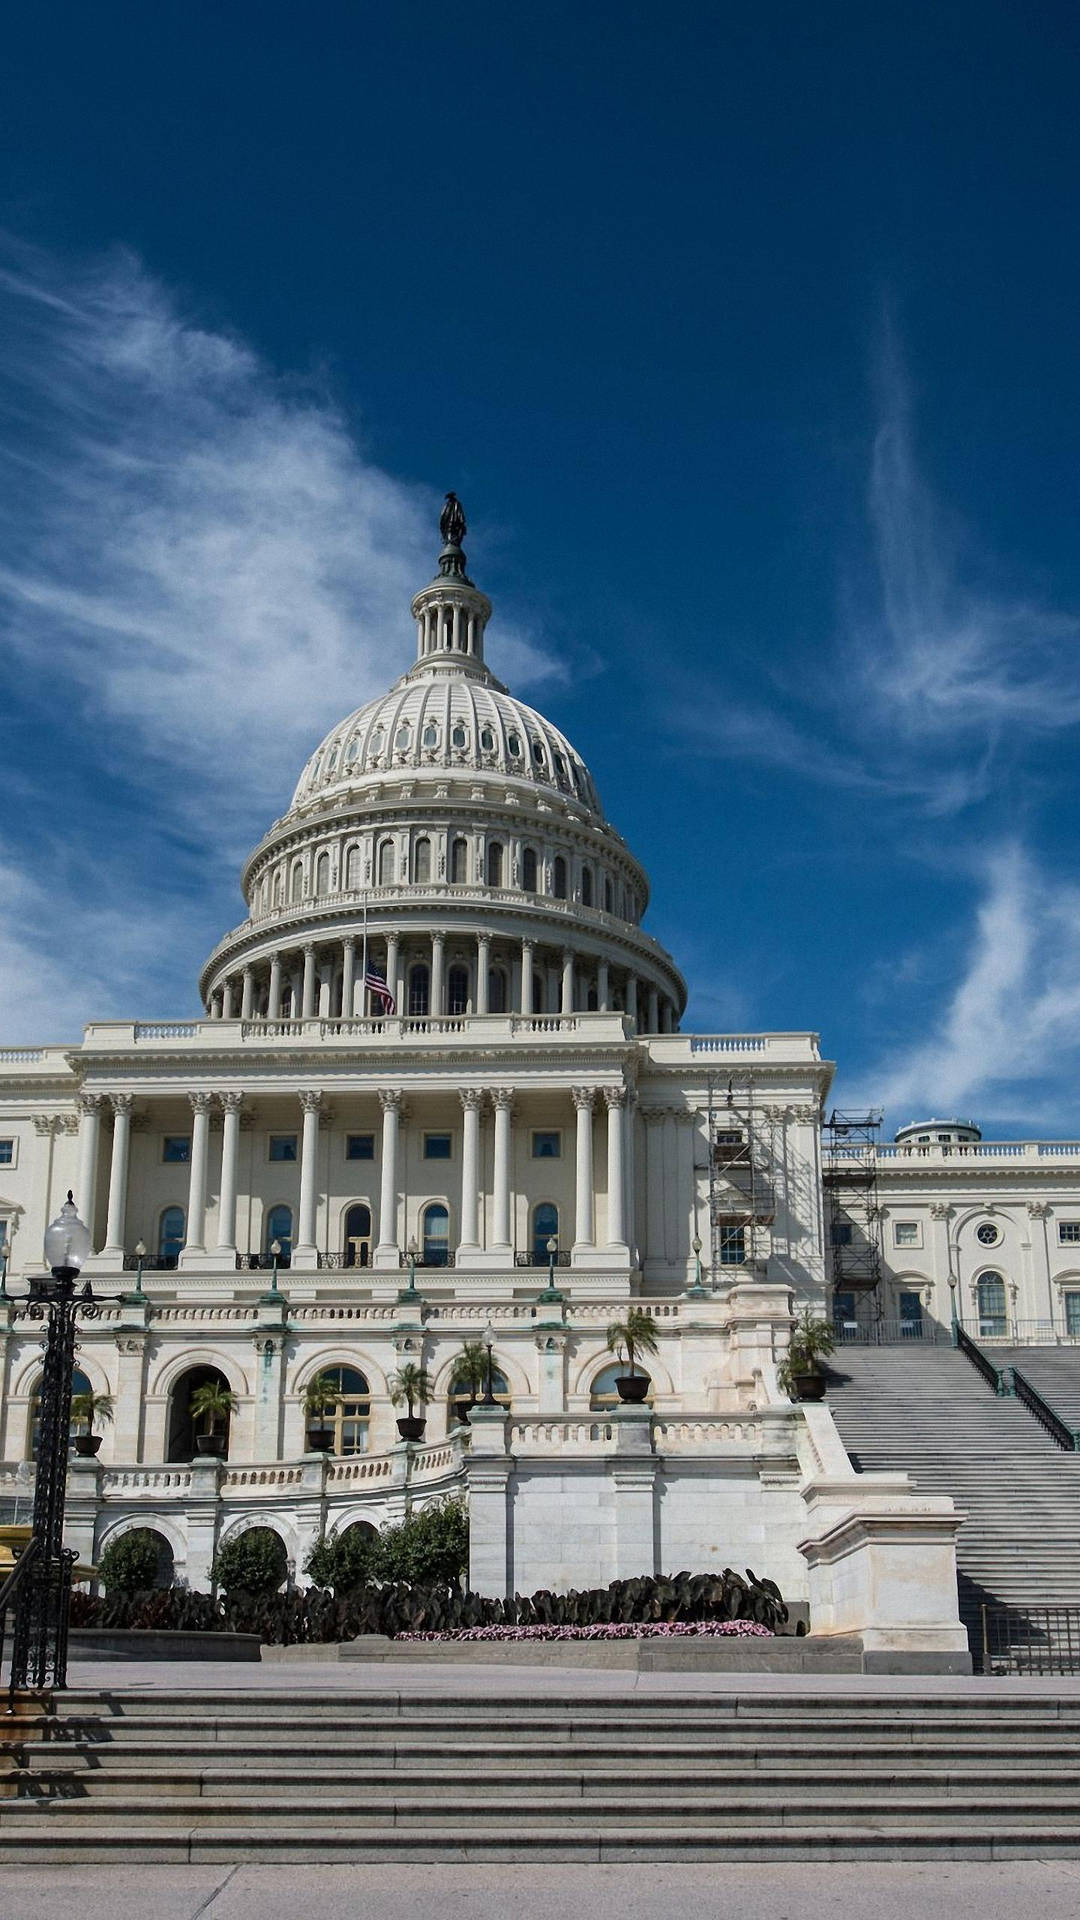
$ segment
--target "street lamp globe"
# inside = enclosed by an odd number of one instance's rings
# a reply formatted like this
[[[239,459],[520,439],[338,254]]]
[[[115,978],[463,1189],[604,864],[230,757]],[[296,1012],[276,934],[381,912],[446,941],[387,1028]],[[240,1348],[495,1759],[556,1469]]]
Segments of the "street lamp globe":
[[[56,1276],[74,1277],[81,1269],[91,1250],[91,1232],[77,1214],[71,1190],[58,1215],[45,1230],[44,1249],[45,1262]]]

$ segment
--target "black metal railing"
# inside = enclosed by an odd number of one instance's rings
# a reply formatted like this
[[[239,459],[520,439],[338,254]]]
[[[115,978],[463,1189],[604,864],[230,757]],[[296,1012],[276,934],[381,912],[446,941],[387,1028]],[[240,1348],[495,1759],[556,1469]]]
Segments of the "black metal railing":
[[[551,1263],[557,1268],[569,1268],[571,1264],[571,1255],[568,1251],[558,1251],[553,1255],[543,1252],[516,1252],[514,1256],[514,1265],[519,1268],[544,1269]]]
[[[1053,1605],[1016,1608],[982,1605],[983,1673],[996,1674],[1066,1675],[1080,1673],[1080,1606]]]
[[[954,1343],[960,1352],[964,1353],[971,1363],[998,1395],[1006,1395],[1010,1390],[1003,1370],[998,1368],[958,1323],[953,1329]]]
[[[160,1272],[175,1271],[178,1267],[179,1254],[147,1254],[141,1257],[133,1253],[124,1253],[122,1263],[122,1270],[126,1272],[134,1272],[140,1269],[147,1272]]]
[[[926,1345],[947,1342],[950,1337],[948,1329],[930,1318],[923,1316],[918,1319],[884,1319],[866,1324],[837,1318],[833,1323],[834,1342],[839,1346],[893,1345],[914,1342]]]
[[[40,1556],[41,1540],[33,1535],[19,1553],[14,1566],[0,1590],[0,1669],[3,1663],[7,1614],[17,1595],[23,1581]],[[9,1677],[7,1712],[11,1714],[14,1710],[15,1682],[15,1668],[13,1660]]]
[[[399,1253],[399,1266],[403,1271],[412,1264],[418,1269],[454,1268],[456,1258],[454,1250],[439,1248],[413,1254]]]
[[[1043,1397],[1020,1369],[1014,1366],[1005,1370],[1010,1380],[1013,1393],[1063,1450],[1073,1452],[1080,1451],[1080,1435],[1066,1423]]]

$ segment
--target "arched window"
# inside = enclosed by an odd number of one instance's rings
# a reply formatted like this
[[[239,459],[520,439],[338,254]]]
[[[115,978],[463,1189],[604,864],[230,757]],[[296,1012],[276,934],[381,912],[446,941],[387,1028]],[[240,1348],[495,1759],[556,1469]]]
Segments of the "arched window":
[[[173,1205],[163,1210],[160,1217],[158,1235],[158,1266],[168,1270],[176,1268],[185,1237],[185,1213],[182,1207]]]
[[[373,758],[379,755],[383,750],[385,736],[383,727],[380,723],[372,730],[369,743],[369,752]]]
[[[326,895],[330,889],[330,858],[328,853],[324,852],[318,858],[316,865],[316,877],[315,890],[318,895]]]
[[[583,905],[589,907],[593,906],[593,878],[591,869],[587,866],[582,868],[581,881],[581,897]]]
[[[359,890],[362,884],[362,850],[357,844],[349,848],[347,857],[346,880],[347,890]]]
[[[469,977],[467,967],[455,965],[449,968],[447,978],[447,1012],[452,1015],[463,1015],[468,1011]]]
[[[558,899],[567,899],[567,863],[563,856],[557,855],[553,864],[553,896]]]
[[[40,1375],[33,1388],[30,1399],[28,1429],[28,1458],[36,1460],[40,1437],[40,1398],[42,1379]],[[72,1394],[87,1393],[92,1391],[91,1382],[82,1370],[75,1368],[72,1375]],[[69,1450],[73,1450],[73,1434]]]
[[[366,1267],[370,1264],[371,1246],[371,1209],[366,1203],[356,1203],[348,1209],[345,1216],[343,1261],[345,1268]]]
[[[328,778],[333,775],[337,767],[338,757],[338,747],[335,745],[331,750],[328,757],[326,772],[326,777]]]
[[[624,1375],[629,1371],[625,1362],[616,1361],[603,1367],[592,1380],[590,1391],[590,1411],[604,1412],[619,1403],[619,1397],[615,1382],[617,1377]],[[646,1404],[652,1405],[653,1395],[651,1384],[646,1399]],[[636,1366],[635,1371],[639,1373],[643,1370]]]
[[[331,1451],[337,1455],[355,1455],[367,1451],[370,1410],[370,1388],[366,1377],[357,1369],[344,1365],[319,1368],[319,1378],[327,1381],[335,1390],[338,1396],[334,1407],[326,1410],[310,1423],[332,1427],[334,1436]]]
[[[355,762],[359,751],[359,741],[358,737],[354,735],[349,742],[345,756],[345,763],[350,766]]]
[[[493,731],[488,725],[482,728],[480,736],[480,743],[482,751],[489,753],[494,751],[495,745],[495,740]]]
[[[549,1257],[548,1242],[551,1238],[558,1239],[559,1229],[559,1215],[557,1206],[549,1202],[543,1202],[536,1205],[533,1210],[531,1251],[534,1264],[547,1265]]]
[[[290,882],[290,900],[295,903],[301,900],[303,892],[303,871],[302,862],[296,861],[292,868]]]
[[[462,838],[454,838],[451,849],[450,872],[451,885],[463,885],[467,883],[468,875],[468,853],[467,842]]]
[[[425,963],[416,963],[409,969],[408,1010],[411,1017],[427,1017],[430,1010],[430,971]]]
[[[613,884],[610,876],[605,876],[604,883],[604,910],[611,915],[614,909],[614,897]]]
[[[276,1240],[280,1245],[281,1251],[278,1257],[279,1266],[288,1268],[291,1263],[293,1224],[292,1210],[288,1205],[280,1204],[269,1209],[266,1220],[264,1253],[267,1264],[272,1263],[273,1255],[271,1250]]]
[[[447,1207],[441,1203],[431,1203],[424,1211],[422,1221],[422,1264],[429,1267],[447,1266],[449,1260],[449,1215]]]
[[[280,870],[274,875],[273,892],[274,907],[280,907],[284,900],[284,872]]]
[[[395,880],[395,854],[393,842],[389,840],[385,840],[380,844],[378,854],[378,874],[377,885],[382,886],[393,885]]]
[[[537,851],[530,846],[523,849],[522,860],[522,890],[533,893],[537,892]]]
[[[522,746],[520,736],[515,732],[511,732],[507,738],[507,746],[509,755],[513,758],[520,758],[522,750]]]
[[[505,969],[498,967],[489,969],[488,984],[488,1002],[489,1012],[493,1014],[505,1014],[508,1010],[508,979]]]
[[[429,838],[424,837],[417,840],[414,849],[414,882],[419,884],[430,883],[432,867],[431,855],[432,851],[431,842]]]
[[[468,741],[467,731],[464,725],[460,720],[453,725],[451,740],[453,748],[460,751],[466,748]]]
[[[977,1294],[980,1337],[1005,1337],[1008,1331],[1005,1282],[999,1272],[986,1272],[980,1277],[977,1287]]]
[[[532,742],[532,753],[534,762],[537,767],[544,770],[546,766],[546,751],[543,742],[537,739]]]
[[[464,1361],[460,1370],[452,1373],[447,1398],[447,1416],[448,1426],[467,1424],[469,1414],[474,1406],[485,1397],[487,1389],[486,1365],[475,1373]],[[492,1360],[490,1381],[493,1397],[500,1405],[509,1406],[511,1399],[508,1381],[504,1373]]]
[[[503,846],[499,841],[490,842],[487,849],[486,874],[487,886],[497,888],[503,886]]]
[[[411,740],[411,728],[407,721],[397,728],[394,740],[395,750],[400,753],[408,752]]]
[[[439,731],[437,725],[432,721],[428,721],[425,725],[422,737],[422,744],[425,749],[430,750],[437,749],[439,742]]]
[[[213,1383],[227,1391],[229,1383],[220,1369],[213,1365],[203,1364],[190,1367],[177,1379],[170,1393],[166,1429],[167,1435],[166,1460],[170,1462],[189,1462],[197,1453],[196,1438],[207,1433],[207,1417],[191,1414],[191,1400],[200,1387]],[[226,1416],[214,1422],[214,1431],[228,1449],[230,1418]]]

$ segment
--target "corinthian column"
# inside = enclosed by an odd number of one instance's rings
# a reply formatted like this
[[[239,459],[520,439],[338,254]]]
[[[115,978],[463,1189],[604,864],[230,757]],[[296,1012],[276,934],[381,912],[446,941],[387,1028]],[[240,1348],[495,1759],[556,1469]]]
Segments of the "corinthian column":
[[[222,1164],[218,1229],[218,1253],[227,1254],[235,1253],[235,1234],[237,1183],[237,1166],[240,1114],[243,1098],[239,1091],[229,1091],[219,1095],[223,1113]]]
[[[126,1220],[130,1131],[134,1097],[131,1093],[117,1093],[109,1096],[114,1114],[114,1118],[106,1232],[106,1242],[103,1253],[115,1256],[123,1254]]]
[[[403,1096],[401,1089],[385,1089],[379,1091],[382,1120],[380,1183],[380,1198],[376,1263],[384,1266],[397,1264],[397,1209],[399,1133]]]
[[[593,1112],[594,1088],[578,1086],[571,1090],[577,1121],[576,1134],[575,1231],[573,1251],[591,1249],[595,1242],[593,1184]]]
[[[183,1252],[204,1252],[208,1149],[211,1096],[209,1092],[198,1091],[188,1095],[193,1114],[193,1121],[186,1230]]]
[[[314,1264],[316,1259],[315,1232],[317,1190],[317,1165],[320,1111],[323,1097],[322,1091],[303,1091],[299,1095],[303,1113],[297,1239],[292,1251],[292,1264]]]
[[[76,1201],[79,1212],[90,1232],[92,1248],[94,1243],[95,1228],[97,1177],[100,1135],[100,1116],[104,1097],[98,1093],[81,1092],[77,1102],[80,1112]]]
[[[482,1089],[460,1089],[460,1097],[463,1110],[463,1135],[461,1221],[459,1252],[472,1255],[479,1251],[478,1199],[479,1165],[480,1111],[483,1098]]]
[[[625,1187],[625,1148],[624,1125],[626,1102],[626,1089],[622,1086],[604,1088],[604,1097],[607,1109],[607,1170],[608,1246],[615,1250],[624,1251],[626,1240],[624,1213]]]
[[[507,1088],[492,1089],[492,1098],[494,1109],[494,1149],[492,1229],[490,1251],[510,1253],[512,1246],[510,1227],[511,1201],[511,1128],[514,1090]]]

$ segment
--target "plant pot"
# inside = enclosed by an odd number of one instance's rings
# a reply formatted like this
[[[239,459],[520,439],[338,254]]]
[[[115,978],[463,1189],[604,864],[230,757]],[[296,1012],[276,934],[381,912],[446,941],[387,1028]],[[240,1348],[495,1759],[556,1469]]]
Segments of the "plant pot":
[[[85,1434],[79,1434],[74,1437],[74,1447],[76,1454],[82,1457],[96,1457],[102,1443],[101,1435]]]
[[[812,1370],[793,1372],[792,1379],[794,1396],[801,1401],[821,1401],[826,1397],[827,1387],[827,1376],[817,1368]]]
[[[426,1425],[426,1419],[415,1417],[404,1417],[397,1420],[397,1428],[401,1439],[405,1441],[418,1441],[422,1439]]]
[[[648,1375],[636,1375],[616,1376],[615,1385],[621,1401],[641,1404],[647,1400],[650,1384]]]
[[[334,1432],[332,1428],[314,1428],[308,1432],[308,1447],[310,1451],[328,1452],[333,1448]]]
[[[221,1458],[225,1457],[226,1443],[224,1436],[215,1434],[196,1436],[195,1443],[196,1452],[201,1455]]]

